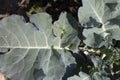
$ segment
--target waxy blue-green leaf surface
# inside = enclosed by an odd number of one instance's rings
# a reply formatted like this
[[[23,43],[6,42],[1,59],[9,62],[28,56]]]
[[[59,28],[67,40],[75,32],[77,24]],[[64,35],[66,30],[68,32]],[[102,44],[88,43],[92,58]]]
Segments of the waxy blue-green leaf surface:
[[[83,7],[80,7],[79,10],[78,14],[79,20],[79,21],[84,28],[85,26],[84,32],[83,30],[83,34],[85,38],[85,40],[84,41],[87,46],[93,47],[97,48],[95,47],[102,47],[104,45],[106,46],[110,44],[112,40],[113,39],[120,40],[120,26],[119,22],[120,18],[119,20],[120,13],[119,15],[120,11],[120,1],[118,0],[83,0]]]
[[[79,72],[79,73],[78,77],[77,75],[71,76],[73,77],[68,78],[68,80],[91,80],[90,76],[87,74],[83,72]]]
[[[101,74],[102,73],[96,72],[95,72],[92,77],[93,79],[94,80],[112,80],[110,78],[106,76]]]
[[[54,26],[53,29],[55,36],[59,37],[60,39],[61,37],[61,45],[62,47],[66,47],[67,44],[68,46],[67,47],[71,48],[69,49],[75,52],[79,51],[78,50],[78,48],[80,41],[80,39],[75,35],[78,35],[78,26],[79,28],[78,23],[74,17],[73,17],[69,14],[65,13],[61,13],[61,14],[58,21],[55,22],[53,26]]]
[[[76,64],[75,61],[76,60],[72,57],[71,53],[64,49],[71,43],[75,44],[73,39],[77,37],[77,32],[70,23],[65,24],[66,22],[61,25],[59,24],[55,24],[58,26],[60,25],[61,27],[63,26],[66,33],[62,34],[59,35],[61,35],[65,38],[64,39],[54,34],[55,33],[53,27],[54,27],[54,23],[53,25],[52,22],[51,16],[45,13],[38,13],[40,14],[35,14],[30,17],[30,22],[26,23],[23,17],[17,15],[13,15],[5,18],[0,21],[0,51],[5,53],[4,55],[0,55],[0,72],[1,72],[6,76],[12,80],[61,80],[64,75],[65,71],[66,71],[66,67],[70,65],[71,64]],[[60,23],[67,15],[67,13],[63,13],[64,16],[59,18],[58,23]],[[69,31],[67,31],[67,26],[71,27]],[[57,33],[63,32],[62,30],[59,32],[60,31],[56,29]],[[74,33],[76,34],[72,35],[70,35]],[[63,44],[64,44],[64,46],[60,46]],[[63,36],[66,35],[68,36]],[[67,41],[64,40],[66,39]]]

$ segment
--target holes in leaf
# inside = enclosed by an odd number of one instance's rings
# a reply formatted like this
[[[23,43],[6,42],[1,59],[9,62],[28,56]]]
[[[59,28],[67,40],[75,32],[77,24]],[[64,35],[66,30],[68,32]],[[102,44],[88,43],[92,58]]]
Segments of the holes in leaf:
[[[89,22],[88,22],[85,24],[83,24],[84,27],[89,29],[90,28],[95,28],[93,27],[101,28],[102,26],[102,24],[92,17],[89,17]]]
[[[106,3],[106,7],[107,5],[108,7],[111,11],[114,11],[118,3]]]
[[[39,29],[35,23],[31,22],[32,24],[33,26],[34,24],[34,28],[37,28],[35,29],[39,31]]]
[[[115,47],[120,48],[120,40],[118,40],[112,39],[113,47]]]
[[[6,54],[6,53],[10,52],[11,49],[9,47],[8,49],[0,48],[0,55]]]

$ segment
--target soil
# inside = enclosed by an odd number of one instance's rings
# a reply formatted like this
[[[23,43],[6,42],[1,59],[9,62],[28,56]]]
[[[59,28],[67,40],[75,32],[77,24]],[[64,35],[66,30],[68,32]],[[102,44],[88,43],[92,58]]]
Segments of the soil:
[[[21,15],[25,17],[26,21],[29,21],[29,15],[26,13],[32,8],[30,7],[36,6],[42,8],[42,13],[43,12],[46,12],[50,14],[52,17],[53,21],[57,20],[61,12],[66,11],[69,13],[71,13],[78,21],[77,15],[78,9],[81,5],[82,7],[82,1],[80,0],[0,0],[0,19],[4,18],[5,17],[10,15],[15,14]],[[41,11],[35,12],[37,11],[34,11],[30,13],[32,14],[36,13],[41,12]]]

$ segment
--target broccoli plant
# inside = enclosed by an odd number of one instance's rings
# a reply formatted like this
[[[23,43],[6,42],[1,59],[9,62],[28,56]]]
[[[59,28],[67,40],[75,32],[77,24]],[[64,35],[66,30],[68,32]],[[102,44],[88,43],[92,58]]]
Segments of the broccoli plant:
[[[17,15],[13,15],[3,18],[0,22],[0,73],[11,80],[120,80],[120,24],[120,0],[83,0],[83,6],[79,8],[78,14],[79,22],[70,14],[66,12],[61,13],[58,20],[53,23],[50,15],[44,12],[34,14],[29,17],[30,21],[26,22],[22,16]]]

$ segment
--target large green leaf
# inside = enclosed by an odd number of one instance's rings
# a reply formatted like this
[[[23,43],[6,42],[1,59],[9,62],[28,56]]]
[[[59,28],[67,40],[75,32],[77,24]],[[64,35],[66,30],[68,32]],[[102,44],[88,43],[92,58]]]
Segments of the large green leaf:
[[[67,22],[67,24],[60,25],[66,27],[69,25],[70,29],[71,30],[63,34],[59,34],[64,36],[64,40],[61,37],[55,36],[52,21],[51,16],[45,13],[41,13],[33,15],[32,15],[30,18],[30,22],[32,23],[26,23],[23,17],[17,15],[13,15],[5,18],[0,21],[0,50],[1,52],[5,52],[7,54],[1,55],[0,56],[0,72],[1,72],[6,75],[6,76],[12,80],[61,80],[66,70],[66,67],[70,65],[71,64],[76,64],[75,61],[70,52],[69,52],[64,48],[66,47],[71,43],[75,44],[73,39],[77,37],[77,31],[73,27],[72,25]],[[59,19],[58,23],[61,22],[62,18],[67,17],[67,13],[63,13],[64,16]],[[64,28],[64,31],[67,31],[67,28]],[[58,29],[55,30],[59,33],[60,33]],[[76,34],[72,35],[70,35],[68,34],[74,34],[72,33],[76,33]],[[64,42],[64,46],[60,46],[63,44]],[[63,35],[65,35],[67,35],[69,36],[65,36]],[[65,39],[67,40],[65,43]],[[60,24],[55,24],[58,25]]]
[[[79,73],[78,77],[77,75],[71,76],[73,77],[68,78],[68,80],[91,80],[90,76],[87,74],[83,72],[79,72]]]
[[[96,72],[95,72],[92,77],[93,79],[94,80],[112,80],[110,78],[106,76],[101,74],[102,73]]]
[[[78,35],[78,27],[79,29],[78,23],[75,18],[70,15],[71,14],[61,13],[60,18],[59,16],[59,20],[54,23],[54,27],[53,28],[55,36],[60,37],[58,38],[62,38],[61,42],[61,46],[64,47],[67,45],[68,45],[67,48],[68,46],[70,50],[77,52],[78,50],[78,48],[80,41],[78,37],[75,35]]]
[[[119,15],[120,11],[120,4],[119,0],[83,0],[83,7],[80,7],[79,10],[78,14],[79,20],[79,21],[84,28],[85,26],[84,32],[83,30],[83,35],[84,35],[86,39],[83,41],[85,42],[87,46],[94,47],[100,47],[104,45],[107,46],[112,40],[113,39],[120,40],[120,26],[119,22],[120,18],[119,20],[120,13]]]

